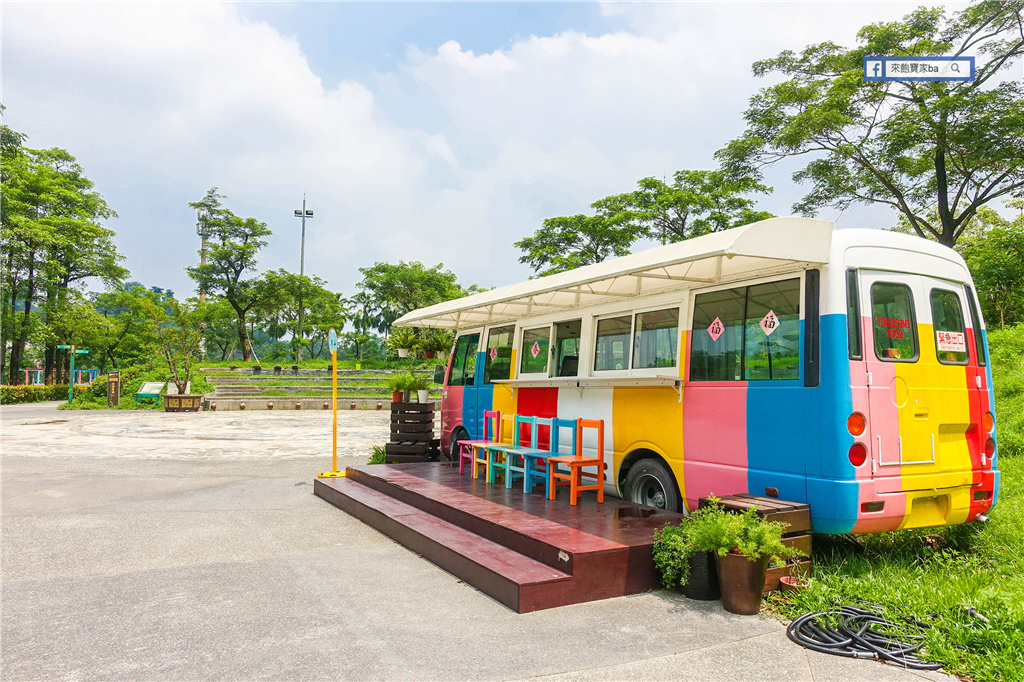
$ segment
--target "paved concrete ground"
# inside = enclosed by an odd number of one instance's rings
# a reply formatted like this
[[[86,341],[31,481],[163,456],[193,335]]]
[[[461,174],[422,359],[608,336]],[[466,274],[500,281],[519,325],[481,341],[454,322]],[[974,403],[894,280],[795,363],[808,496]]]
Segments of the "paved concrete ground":
[[[322,679],[565,679],[911,680],[952,678],[808,652],[785,639],[784,625],[770,618],[732,616],[717,603],[698,603],[665,591],[517,615],[312,494],[312,477],[330,466],[330,413],[292,412],[168,414],[153,411],[57,412],[54,404],[2,408],[2,679],[275,680]],[[387,439],[387,413],[355,411],[339,413],[339,467],[365,462],[371,446]]]

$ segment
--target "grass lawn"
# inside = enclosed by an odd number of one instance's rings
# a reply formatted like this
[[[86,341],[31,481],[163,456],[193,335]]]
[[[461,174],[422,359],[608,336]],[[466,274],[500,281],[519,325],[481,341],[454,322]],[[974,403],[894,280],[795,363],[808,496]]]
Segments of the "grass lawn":
[[[922,658],[942,663],[946,671],[974,680],[1024,680],[1024,453],[1019,449],[1024,437],[1024,326],[990,334],[997,405],[998,468],[1003,472],[998,500],[988,523],[857,536],[856,541],[836,536],[815,536],[813,581],[807,591],[794,598],[775,593],[766,600],[765,609],[788,620],[810,611],[827,610],[839,604],[863,603],[880,606],[889,616],[908,616],[931,625]],[[991,621],[987,625],[967,612],[966,606],[972,606]]]

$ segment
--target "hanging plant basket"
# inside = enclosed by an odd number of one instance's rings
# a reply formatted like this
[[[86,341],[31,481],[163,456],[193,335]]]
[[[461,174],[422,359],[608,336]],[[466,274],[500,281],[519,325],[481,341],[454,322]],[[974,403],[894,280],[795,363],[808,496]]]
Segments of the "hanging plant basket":
[[[400,348],[396,350],[399,358],[408,358],[410,349],[406,348]]]

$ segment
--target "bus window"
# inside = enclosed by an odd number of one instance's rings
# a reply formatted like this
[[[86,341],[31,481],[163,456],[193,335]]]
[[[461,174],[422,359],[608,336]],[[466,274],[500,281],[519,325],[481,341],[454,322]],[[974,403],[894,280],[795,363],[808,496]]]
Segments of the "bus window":
[[[632,317],[628,316],[603,319],[597,322],[596,335],[594,371],[622,370],[628,369],[628,356]]]
[[[458,338],[452,360],[451,374],[449,378],[448,386],[459,386],[472,385],[474,381],[477,346],[479,342],[479,334],[470,334]]]
[[[981,325],[981,320],[975,302],[975,296],[971,287],[965,285],[964,289],[971,315],[972,323],[976,346],[977,362],[978,366],[984,367],[987,363],[985,351],[985,347]]]
[[[966,333],[962,308],[958,296],[952,291],[937,289],[932,289],[930,298],[936,346],[936,355],[939,362],[945,364],[966,364],[968,360]]]
[[[489,329],[485,360],[484,384],[491,384],[495,380],[507,380],[511,378],[511,358],[514,339],[515,326]]]
[[[744,363],[744,379],[749,380],[799,380],[800,336],[800,279],[790,279],[748,287],[745,320]]]
[[[862,359],[861,323],[860,317],[859,294],[857,271],[851,268],[847,273],[847,317],[849,358],[858,360]]]
[[[633,369],[675,367],[678,342],[678,330],[679,308],[637,313],[635,322],[634,343],[632,365]]]
[[[745,309],[746,287],[741,287],[696,295],[695,300],[693,327],[691,338],[691,360],[690,379],[700,381],[727,381],[740,380],[742,376],[742,340]]]
[[[530,374],[547,373],[549,356],[550,330],[549,326],[535,329],[524,330],[522,337],[520,374]]]
[[[875,353],[879,360],[897,362],[916,362],[918,354],[916,319],[914,315],[912,296],[910,288],[905,284],[885,282],[876,282],[871,286],[872,319]]]
[[[555,336],[555,363],[552,369],[555,377],[566,377],[577,376],[582,322],[581,320],[573,320],[554,324]]]

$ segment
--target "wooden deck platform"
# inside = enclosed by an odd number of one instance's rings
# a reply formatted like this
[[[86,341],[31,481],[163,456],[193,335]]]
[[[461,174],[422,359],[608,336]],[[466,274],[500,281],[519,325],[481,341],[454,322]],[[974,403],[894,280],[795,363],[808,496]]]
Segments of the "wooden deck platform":
[[[348,467],[348,478],[314,480],[314,493],[368,524],[510,608],[520,613],[642,592],[661,587],[651,556],[654,530],[683,518],[678,514],[664,512],[608,497],[599,505],[594,495],[585,495],[579,506],[570,506],[565,490],[552,502],[540,494],[525,494],[520,487],[509,489],[458,473],[457,467],[444,462],[372,465]]]

